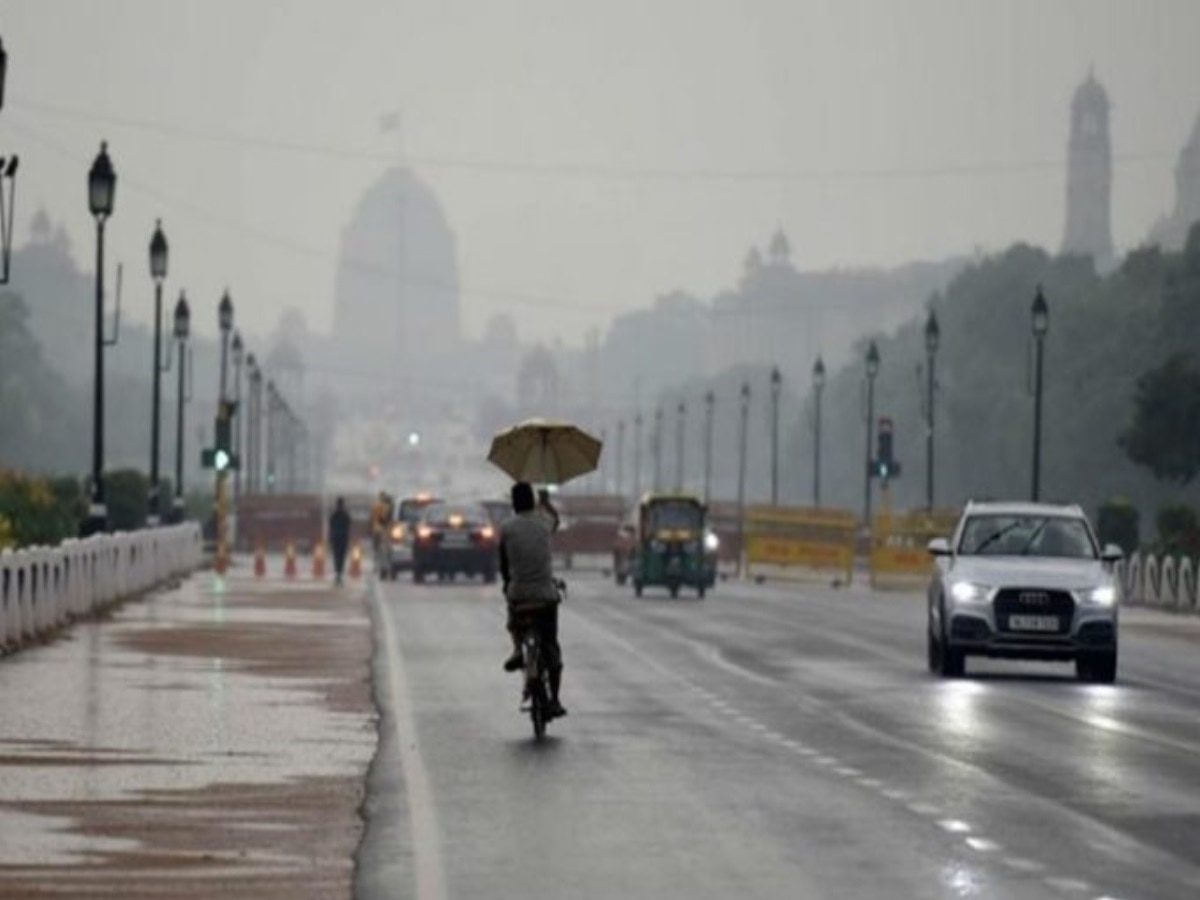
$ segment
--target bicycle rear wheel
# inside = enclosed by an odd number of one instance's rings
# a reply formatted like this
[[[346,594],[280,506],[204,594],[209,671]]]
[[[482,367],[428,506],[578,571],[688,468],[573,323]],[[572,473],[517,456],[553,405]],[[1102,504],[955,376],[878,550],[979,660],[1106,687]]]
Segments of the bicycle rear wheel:
[[[530,713],[535,740],[540,740],[545,736],[546,726],[549,720],[548,711],[548,699],[543,688],[541,680],[537,679],[530,683]]]

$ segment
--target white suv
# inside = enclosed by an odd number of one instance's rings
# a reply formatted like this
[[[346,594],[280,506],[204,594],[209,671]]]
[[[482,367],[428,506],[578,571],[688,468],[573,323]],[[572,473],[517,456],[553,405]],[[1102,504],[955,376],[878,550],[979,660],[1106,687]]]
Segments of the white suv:
[[[928,593],[928,664],[931,671],[946,678],[963,676],[966,656],[1074,661],[1080,680],[1108,683],[1115,681],[1117,665],[1119,581],[1112,569],[1122,555],[1120,548],[1111,545],[1101,550],[1085,515],[1079,507],[1021,503],[969,503],[950,541],[935,538],[928,547],[936,562]]]

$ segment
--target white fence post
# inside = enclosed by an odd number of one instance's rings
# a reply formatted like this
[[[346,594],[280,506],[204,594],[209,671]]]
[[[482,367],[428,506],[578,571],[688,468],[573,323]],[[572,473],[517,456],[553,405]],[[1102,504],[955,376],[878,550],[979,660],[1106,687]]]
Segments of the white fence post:
[[[56,547],[31,547],[14,550],[0,550],[0,647],[14,648],[26,641],[79,617],[100,610],[120,599],[138,594],[196,569],[204,559],[198,524],[187,523],[136,532],[98,535],[81,540],[69,539]]]

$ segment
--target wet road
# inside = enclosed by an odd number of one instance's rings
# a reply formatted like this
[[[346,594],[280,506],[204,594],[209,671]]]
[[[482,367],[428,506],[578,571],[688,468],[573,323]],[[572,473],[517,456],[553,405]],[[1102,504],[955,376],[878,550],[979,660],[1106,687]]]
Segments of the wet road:
[[[1125,609],[1118,685],[1081,685],[1068,665],[969,661],[966,681],[938,681],[925,673],[922,597],[820,588],[722,585],[705,601],[649,595],[641,600],[596,578],[578,576],[562,615],[568,718],[551,726],[552,739],[538,746],[517,710],[517,679],[501,674],[503,610],[494,590],[474,585],[380,585],[377,606],[377,685],[386,708],[385,741],[370,785],[371,822],[360,868],[360,897],[691,897],[913,898],[962,897],[1196,898],[1200,886],[1200,621]]]

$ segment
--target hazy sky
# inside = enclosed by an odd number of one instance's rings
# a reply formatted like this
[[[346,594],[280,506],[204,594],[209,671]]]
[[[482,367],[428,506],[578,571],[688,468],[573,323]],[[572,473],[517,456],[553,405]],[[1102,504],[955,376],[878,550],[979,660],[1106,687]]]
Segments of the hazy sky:
[[[1200,108],[1200,2],[1190,0],[352,0],[0,0],[0,35],[9,54],[7,97],[0,119],[0,152],[20,152],[18,240],[39,205],[69,229],[78,258],[90,262],[94,247],[84,181],[101,138],[107,138],[120,181],[108,258],[126,260],[128,314],[149,316],[146,244],[160,215],[171,243],[170,289],[187,288],[200,329],[214,330],[219,292],[228,284],[247,331],[266,331],[286,306],[300,307],[315,330],[329,327],[338,236],[359,196],[399,151],[398,135],[380,132],[380,116],[401,109],[405,156],[441,197],[458,240],[466,327],[475,334],[491,312],[510,311],[526,335],[578,341],[585,330],[676,286],[707,295],[737,279],[745,250],[783,224],[802,268],[887,263],[1002,247],[1018,237],[1057,248],[1062,232],[1067,104],[1091,65],[1114,101],[1114,236],[1122,249],[1136,244],[1172,202],[1175,158]]]

